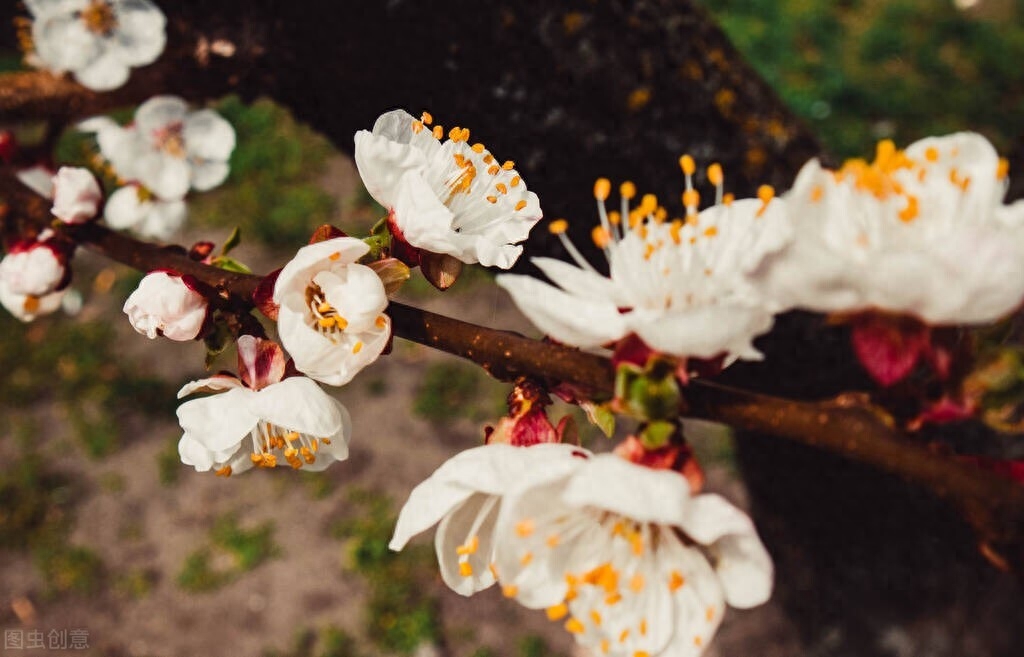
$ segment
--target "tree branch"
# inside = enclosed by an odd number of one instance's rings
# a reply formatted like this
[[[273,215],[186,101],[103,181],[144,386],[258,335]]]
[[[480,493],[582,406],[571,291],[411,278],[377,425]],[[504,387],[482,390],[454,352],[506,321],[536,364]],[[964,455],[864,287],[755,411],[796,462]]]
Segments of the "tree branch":
[[[801,402],[752,393],[696,379],[684,390],[685,406],[679,411],[690,416],[726,423],[736,428],[770,434],[843,455],[897,475],[926,488],[953,506],[974,529],[989,559],[1024,573],[1024,487],[987,473],[928,452],[907,442],[886,413],[858,397],[848,396],[821,402]],[[397,336],[471,360],[501,380],[523,376],[570,384],[588,391],[598,400],[611,397],[615,378],[609,358],[495,329],[480,326],[393,302],[388,309]],[[117,233],[97,224],[66,227],[64,231],[83,246],[141,271],[166,268],[190,275],[217,291],[220,298],[236,307],[248,307],[261,276],[232,273],[191,260],[181,250],[151,245]],[[9,169],[0,171],[0,197],[8,204],[1,214],[5,232],[27,226],[38,228],[50,224],[49,202],[22,185]]]

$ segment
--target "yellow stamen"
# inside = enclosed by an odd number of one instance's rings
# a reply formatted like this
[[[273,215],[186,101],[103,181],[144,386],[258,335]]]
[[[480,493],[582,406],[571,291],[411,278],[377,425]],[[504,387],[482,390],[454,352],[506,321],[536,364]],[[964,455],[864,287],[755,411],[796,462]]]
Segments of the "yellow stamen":
[[[459,562],[459,572],[461,576],[465,577],[469,577],[473,575],[473,569],[471,565],[467,562]]]
[[[358,354],[361,350],[363,347],[363,343],[362,341],[358,341],[353,345],[352,350],[351,350],[353,354]]]
[[[938,160],[939,156],[938,150],[934,147],[927,147],[924,154],[927,161],[934,163]]]
[[[612,211],[608,213],[608,217],[610,224],[616,226],[620,225],[622,217],[620,213],[616,211]]]
[[[522,555],[520,561],[521,565],[525,566],[531,564],[533,557],[532,552],[527,552]]]
[[[507,585],[502,587],[502,593],[504,597],[513,598],[518,594],[518,587],[514,585]]]
[[[496,196],[490,195],[489,195],[485,197],[487,201],[492,204],[496,204],[498,200]]]
[[[682,197],[683,206],[690,210],[695,210],[700,202],[700,195],[698,191],[694,189],[690,189],[683,192]]]
[[[387,317],[384,315],[379,315],[375,320],[375,326],[381,329],[385,328],[387,324]]]
[[[691,177],[696,171],[696,167],[694,159],[690,155],[686,154],[679,158],[679,164],[684,174]]]
[[[412,125],[412,130],[414,134],[418,134],[424,129],[424,125],[422,122],[413,120]]]
[[[215,475],[225,477],[230,477],[232,473],[232,468],[230,465],[226,465],[216,470]]]
[[[604,601],[606,605],[611,606],[616,604],[622,600],[622,595],[619,593],[613,593],[605,597]]]
[[[685,585],[685,579],[681,573],[677,570],[671,572],[669,581],[668,586],[671,592],[674,592]]]
[[[556,534],[552,534],[547,538],[545,542],[548,547],[553,548],[557,546],[560,541],[560,537]]]
[[[514,207],[515,212],[516,211],[520,211],[525,208],[527,204],[527,200],[519,200]]]
[[[900,220],[907,223],[915,219],[919,213],[918,201],[917,197],[911,195],[907,197],[907,206],[902,210],[898,214]]]
[[[424,125],[431,125],[433,122],[433,118],[431,113],[424,111],[421,115],[421,120]]]
[[[552,621],[556,621],[565,617],[568,613],[568,608],[566,604],[562,603],[547,608],[546,611],[547,618]]]
[[[514,161],[508,160],[503,163],[501,168],[507,171],[508,171],[512,170],[515,166]]]
[[[641,619],[638,629],[640,634],[644,636],[647,634],[648,625],[646,619]]]
[[[485,146],[481,143],[476,143],[471,146],[471,150],[478,154],[483,153],[484,149],[485,151]]]
[[[477,535],[473,535],[464,545],[457,546],[456,551],[457,555],[462,556],[474,554],[479,549],[479,538]]]
[[[585,627],[582,622],[575,618],[571,618],[564,624],[564,628],[569,632],[573,634],[581,634],[585,632]]]
[[[718,163],[713,163],[707,167],[707,175],[709,182],[713,185],[717,186],[723,183],[724,178],[722,166]]]
[[[596,199],[600,201],[605,201],[609,197],[611,188],[611,182],[606,178],[600,178],[595,181],[593,192]]]
[[[435,139],[439,140],[443,138],[444,132],[442,126],[438,125],[434,127],[432,133]]]
[[[529,537],[534,531],[535,527],[534,522],[530,519],[524,519],[516,524],[515,530],[518,536],[524,538]]]
[[[596,226],[592,231],[592,239],[595,245],[602,249],[606,248],[610,241],[610,235],[608,230],[601,226]]]
[[[521,182],[521,178],[519,175],[515,175],[511,180],[510,182],[510,186],[514,188],[518,186]]]
[[[999,158],[997,166],[996,176],[998,180],[1002,180],[1006,178],[1008,174],[1009,170],[1009,161],[1005,158]]]
[[[645,579],[642,574],[637,573],[630,579],[629,586],[631,590],[639,594],[643,589],[645,585]]]
[[[600,626],[602,623],[602,617],[600,613],[596,610],[592,610],[589,615],[595,626]]]
[[[636,187],[634,183],[630,181],[624,181],[620,186],[620,193],[621,197],[625,199],[630,200],[635,197],[637,192]]]
[[[705,613],[705,617],[708,622],[710,622],[714,619],[715,615],[715,608],[712,606],[708,606]]]
[[[731,205],[734,201],[735,197],[733,193],[726,193],[723,197],[723,204],[727,206]]]
[[[710,238],[715,236],[719,233],[716,226],[708,226],[703,232],[703,236]]]
[[[508,190],[507,186],[503,183],[496,183],[495,187],[499,193],[503,194],[507,194]]]
[[[568,224],[567,220],[563,219],[558,219],[551,221],[548,227],[549,232],[556,235],[561,234],[566,232],[568,228]]]
[[[811,202],[819,202],[823,196],[824,192],[823,188],[819,185],[817,185],[812,188],[810,198]]]

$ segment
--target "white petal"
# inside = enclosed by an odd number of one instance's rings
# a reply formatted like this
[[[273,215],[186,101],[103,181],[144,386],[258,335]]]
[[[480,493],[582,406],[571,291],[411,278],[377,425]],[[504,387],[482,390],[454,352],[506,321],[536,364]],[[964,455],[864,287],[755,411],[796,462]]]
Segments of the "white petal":
[[[554,287],[527,276],[506,274],[497,276],[496,283],[510,294],[518,307],[539,330],[561,342],[582,348],[595,347],[622,337],[628,332],[626,322],[612,301],[602,301],[580,298],[566,293]]]
[[[132,185],[118,188],[110,197],[105,207],[104,218],[109,227],[119,230],[134,228],[143,218],[146,214],[146,209],[139,199],[138,188]]]
[[[402,550],[411,538],[425,531],[438,522],[455,507],[476,493],[473,489],[462,487],[432,476],[415,487],[400,512],[393,536],[389,544],[389,549],[397,551]]]
[[[169,240],[182,227],[187,217],[187,204],[183,201],[153,201],[146,204],[144,215],[141,222],[134,230],[141,236],[161,240]]]
[[[136,67],[148,64],[156,60],[163,51],[166,44],[166,19],[162,12],[148,0],[123,0],[117,4],[117,28],[111,39],[110,47],[116,50],[118,57],[126,64]]]
[[[321,442],[314,463],[304,465],[302,469],[312,472],[322,471],[335,462],[346,460],[349,454],[349,449],[348,445],[351,439],[352,431],[351,417],[346,408],[337,400],[332,398],[331,400],[334,404],[337,412],[341,417],[342,422],[337,431],[332,435],[324,436],[329,439],[330,443]]]
[[[94,91],[107,91],[115,89],[123,85],[129,77],[130,68],[114,51],[106,49],[97,57],[93,59],[85,66],[72,69],[78,82]]]
[[[360,239],[348,237],[339,237],[302,247],[281,271],[275,284],[274,301],[279,304],[292,303],[297,311],[305,306],[305,290],[312,279],[314,270],[329,269],[333,263],[346,264],[353,263],[369,251],[369,246]]]
[[[217,375],[204,379],[192,381],[184,385],[177,393],[177,398],[180,399],[198,391],[207,392],[220,392],[236,388],[244,387],[241,381],[233,376],[223,375]]]
[[[562,497],[566,504],[580,508],[590,507],[620,514],[636,521],[679,526],[685,517],[686,509],[691,500],[688,481],[681,475],[670,470],[656,470],[633,464],[613,454],[599,454],[587,461],[568,482]]]
[[[751,345],[752,339],[768,331],[773,323],[773,315],[765,309],[746,305],[724,304],[697,306],[677,312],[654,312],[634,311],[625,315],[628,326],[642,338],[644,342],[654,349],[679,356],[710,358],[725,352],[748,357],[753,353]]]
[[[290,377],[252,394],[247,399],[249,413],[282,428],[319,437],[336,436],[346,420],[339,410],[339,405],[313,381],[304,377]]]
[[[215,454],[204,447],[201,443],[185,434],[179,441],[178,448],[179,455],[183,464],[194,466],[195,470],[199,472],[209,471],[215,463]]]
[[[259,418],[249,411],[249,398],[253,392],[239,388],[235,388],[223,393],[203,398],[190,400],[180,405],[177,410],[179,422],[186,435],[202,444],[205,448],[214,451],[223,451],[239,444],[256,427]]]
[[[188,162],[181,158],[172,156],[161,151],[151,151],[140,156],[136,161],[134,168],[137,179],[161,199],[166,200],[177,200],[183,198],[188,191],[191,182],[191,172]]]
[[[226,162],[235,148],[236,142],[235,132],[231,124],[210,108],[193,112],[185,121],[183,135],[186,143],[189,157],[220,162]]]
[[[543,257],[531,258],[531,262],[535,265],[553,282],[568,293],[580,298],[601,301],[607,301],[615,298],[615,286],[611,279],[594,272],[587,271],[563,261],[552,258]]]
[[[162,95],[151,98],[138,107],[135,116],[135,123],[139,133],[149,139],[154,133],[165,129],[176,124],[183,124],[189,111],[186,103],[181,97],[166,95]]]
[[[192,166],[192,180],[191,184],[192,188],[198,191],[207,191],[216,187],[225,181],[229,174],[230,168],[226,162],[211,162],[213,161]]]
[[[438,527],[435,543],[442,578],[452,590],[466,597],[490,586],[496,581],[490,567],[494,546],[494,527],[497,516],[497,502],[491,495],[475,494],[445,516]],[[461,574],[457,549],[475,535],[478,539],[477,551],[467,556],[470,572],[468,576]]]
[[[83,22],[70,13],[48,13],[37,18],[32,25],[32,39],[38,55],[48,68],[58,72],[77,69],[86,66],[100,56],[102,48],[99,38],[88,30]]]

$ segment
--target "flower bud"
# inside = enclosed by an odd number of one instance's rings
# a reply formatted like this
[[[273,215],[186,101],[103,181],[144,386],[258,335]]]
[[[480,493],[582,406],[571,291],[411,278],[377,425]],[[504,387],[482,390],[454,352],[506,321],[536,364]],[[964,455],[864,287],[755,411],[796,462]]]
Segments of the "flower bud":
[[[188,286],[178,274],[160,271],[150,273],[140,282],[139,286],[128,298],[123,309],[134,329],[153,340],[160,335],[176,341],[187,341],[198,337],[206,318],[207,302],[203,296]]]
[[[64,223],[73,224],[85,223],[97,216],[102,198],[102,192],[98,183],[93,175],[87,169],[75,167],[61,167],[53,179],[54,191],[52,213]]]
[[[32,242],[26,241],[15,244],[7,255],[0,262],[0,280],[5,288],[14,295],[25,295],[39,297],[49,294],[62,287],[67,275],[64,258],[50,242]]]

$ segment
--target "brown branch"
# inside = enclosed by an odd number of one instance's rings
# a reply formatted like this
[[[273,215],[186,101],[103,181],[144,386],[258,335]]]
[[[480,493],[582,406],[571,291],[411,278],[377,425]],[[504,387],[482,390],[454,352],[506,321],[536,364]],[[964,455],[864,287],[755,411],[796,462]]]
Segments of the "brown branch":
[[[872,465],[928,489],[954,507],[976,531],[985,553],[994,561],[1004,560],[1019,573],[1024,572],[1024,487],[930,453],[907,442],[884,412],[853,396],[825,402],[799,402],[748,392],[703,381],[695,381],[686,389],[686,413],[742,429],[779,436]],[[469,359],[498,378],[508,380],[521,375],[573,385],[590,391],[597,400],[610,398],[615,378],[609,359],[555,344],[542,342],[505,331],[491,329],[397,303],[388,306],[396,336]],[[68,233],[87,248],[142,271],[165,268],[189,274],[218,291],[221,298],[239,306],[251,306],[251,297],[262,277],[228,272],[193,261],[178,250],[159,247],[118,234],[98,224],[74,227]],[[50,222],[49,203],[20,184],[9,170],[0,172],[0,196],[10,207],[2,216],[8,229],[19,222],[39,227]]]

